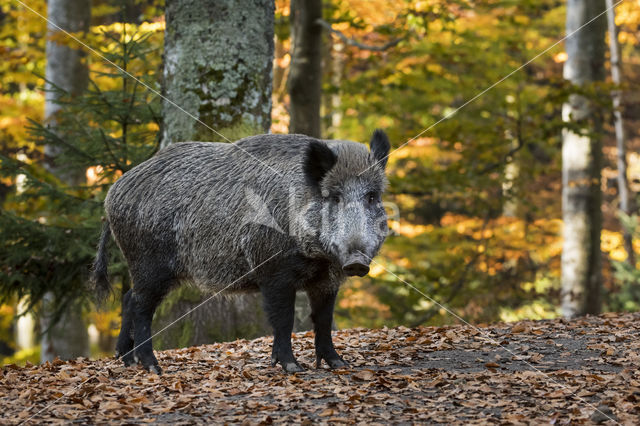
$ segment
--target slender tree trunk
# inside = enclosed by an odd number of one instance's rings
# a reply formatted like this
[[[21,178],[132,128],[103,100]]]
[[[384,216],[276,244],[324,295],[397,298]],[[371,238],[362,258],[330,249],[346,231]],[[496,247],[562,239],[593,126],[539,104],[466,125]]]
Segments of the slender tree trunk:
[[[168,102],[163,105],[163,146],[182,141],[233,141],[246,136],[267,132],[270,127],[274,40],[274,0],[168,0],[166,6],[165,57],[164,80],[166,96],[185,111]],[[227,296],[223,295],[215,298],[155,338],[154,343],[155,348],[170,348],[244,338],[251,338],[272,333],[262,309],[262,303],[260,294]],[[169,294],[156,313],[153,327],[157,330],[171,323],[185,312],[201,303],[206,296],[191,288],[182,287]],[[212,131],[207,126],[216,130],[219,134]]]
[[[286,93],[285,80],[287,73],[288,65],[281,64],[287,53],[283,41],[276,36],[274,40],[275,50],[274,56],[275,56],[274,64],[273,85],[273,93],[279,100]]]
[[[29,312],[17,318],[15,326],[15,341],[16,351],[33,348],[36,344],[35,333],[36,319],[33,313]],[[16,308],[18,313],[23,313],[28,306],[27,299],[23,297],[17,304]]]
[[[340,126],[343,118],[341,104],[341,93],[340,89],[344,74],[344,68],[346,60],[346,45],[341,41],[334,41],[332,43],[331,54],[332,52],[331,63],[331,83],[333,87],[334,93],[331,94],[330,100],[331,114],[330,127],[332,134],[336,133]]]
[[[595,314],[600,312],[602,284],[600,239],[602,222],[601,204],[602,198],[600,183],[602,164],[602,147],[599,135],[602,123],[601,114],[589,99],[579,94],[572,94],[562,110],[563,120],[572,125],[563,130],[563,218],[564,222],[562,264],[562,311],[564,316],[569,318],[589,313]],[[601,17],[566,39],[567,60],[564,65],[564,77],[577,87],[603,80],[606,20]],[[566,27],[567,35],[577,30],[604,10],[604,0],[568,0],[567,7]]]
[[[290,133],[298,133],[320,138],[321,134],[320,115],[322,77],[322,28],[316,21],[322,18],[322,0],[291,0],[292,59],[289,77],[290,111]]]
[[[292,59],[289,73],[288,86],[290,98],[290,119],[289,132],[308,135],[317,138],[321,138],[321,121],[320,117],[322,80],[322,27],[315,22],[322,17],[322,0],[291,0],[290,22],[292,39]],[[295,327],[296,331],[312,329],[310,305],[306,293],[299,292],[296,296],[296,306]]]
[[[53,293],[47,293],[44,298],[40,320],[40,327],[43,333],[41,341],[41,362],[50,361],[57,357],[68,359],[89,355],[87,326],[83,318],[80,306],[75,304],[69,306],[58,322],[52,326],[51,307],[55,302]],[[72,47],[60,44],[49,39],[46,44],[46,67],[45,71],[46,87],[52,84],[64,90],[73,96],[85,91],[88,81],[88,69],[84,60],[85,53]],[[91,9],[90,0],[49,0],[47,13],[50,22],[48,26],[48,38],[60,32],[53,24],[69,32],[87,31],[89,29]],[[45,164],[48,170],[70,186],[82,182],[85,170],[72,170],[57,162],[57,157],[60,152],[58,147],[45,146]],[[56,125],[56,115],[61,106],[55,102],[57,94],[49,91],[45,95],[45,124],[55,129]]]
[[[511,158],[507,158],[507,163],[504,170],[504,178],[502,184],[502,192],[505,199],[502,208],[502,214],[506,217],[517,217],[520,209],[520,204],[513,193],[513,188],[520,176],[521,169],[520,164],[519,157],[513,154]],[[521,97],[520,96],[521,89],[519,86],[515,93],[515,103],[510,113],[515,118],[514,123],[514,127],[508,130],[507,137],[510,141],[510,150],[517,150],[522,141],[521,127],[522,115]]]
[[[609,40],[610,62],[612,81],[617,87],[612,93],[613,112],[616,140],[617,153],[618,185],[620,204],[620,211],[626,215],[630,215],[632,211],[628,182],[624,126],[622,115],[622,93],[620,86],[622,82],[620,48],[618,38],[618,33],[615,21],[615,10],[613,6],[613,0],[606,0]],[[627,255],[627,262],[632,265],[635,265],[635,257],[633,249],[631,231],[623,227],[624,244]]]
[[[46,43],[45,96],[45,110],[44,119],[47,126],[56,128],[56,115],[62,106],[56,103],[58,94],[49,90],[52,84],[64,90],[73,96],[81,94],[86,88],[88,83],[88,68],[84,61],[85,53],[75,48],[48,39]],[[90,0],[48,0],[47,11],[49,22],[47,30],[50,37],[61,33],[53,24],[67,32],[88,31],[90,22]],[[62,165],[55,164],[61,147],[46,145],[44,151],[47,168],[67,183],[73,185],[82,181],[84,174],[84,170],[71,170]]]

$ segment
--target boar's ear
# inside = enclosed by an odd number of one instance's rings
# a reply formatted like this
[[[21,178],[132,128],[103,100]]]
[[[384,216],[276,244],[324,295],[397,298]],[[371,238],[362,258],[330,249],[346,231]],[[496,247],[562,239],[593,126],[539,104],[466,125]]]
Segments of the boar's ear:
[[[311,141],[304,156],[303,163],[303,170],[308,179],[314,184],[319,185],[321,181],[329,170],[335,165],[337,158],[333,152],[325,143],[316,140]]]
[[[370,143],[370,149],[377,164],[381,165],[383,169],[386,167],[388,157],[390,148],[390,143],[387,136],[384,131],[380,129],[376,129],[373,134]]]

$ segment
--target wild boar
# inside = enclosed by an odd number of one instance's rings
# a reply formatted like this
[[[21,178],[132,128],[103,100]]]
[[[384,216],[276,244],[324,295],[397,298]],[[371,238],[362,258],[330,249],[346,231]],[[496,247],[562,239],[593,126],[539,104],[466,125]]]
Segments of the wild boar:
[[[381,197],[387,183],[385,170],[390,144],[384,131],[375,130],[369,147],[352,141],[320,140],[301,135],[262,135],[246,138],[231,144],[204,142],[185,142],[171,145],[126,173],[112,185],[105,200],[106,219],[93,269],[92,279],[97,291],[107,293],[110,288],[107,272],[107,244],[112,234],[127,261],[133,285],[123,300],[122,324],[115,352],[128,365],[138,362],[149,371],[162,372],[152,351],[151,322],[155,309],[167,293],[178,284],[188,283],[211,292],[262,292],[265,311],[274,333],[272,365],[280,363],[286,372],[302,371],[292,352],[291,339],[296,291],[306,291],[310,301],[315,337],[316,368],[324,359],[331,369],[347,365],[334,348],[331,336],[334,304],[339,287],[350,276],[368,274],[371,258],[376,255],[388,232],[386,216]]]

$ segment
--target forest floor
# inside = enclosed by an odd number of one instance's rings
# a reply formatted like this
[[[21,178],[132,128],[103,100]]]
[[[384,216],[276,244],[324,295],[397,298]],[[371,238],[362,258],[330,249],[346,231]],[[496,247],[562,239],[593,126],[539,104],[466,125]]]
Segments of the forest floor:
[[[354,329],[335,332],[334,340],[338,349],[351,366],[342,370],[314,369],[313,337],[311,333],[299,333],[294,338],[294,350],[301,364],[310,370],[289,376],[278,367],[269,367],[271,338],[215,344],[156,353],[165,373],[161,376],[144,372],[141,368],[125,368],[115,359],[62,361],[36,366],[3,366],[0,379],[0,422],[5,424],[55,422],[140,424],[150,422],[181,424],[206,423],[379,423],[505,423],[509,424],[568,423],[639,424],[640,417],[640,314],[607,314],[577,320],[529,321],[476,328],[469,326],[401,328],[376,330]]]

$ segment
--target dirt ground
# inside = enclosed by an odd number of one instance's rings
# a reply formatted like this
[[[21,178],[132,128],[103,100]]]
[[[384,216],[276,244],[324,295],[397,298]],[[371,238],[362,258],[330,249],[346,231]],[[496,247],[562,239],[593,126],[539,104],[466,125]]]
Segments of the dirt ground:
[[[125,368],[115,359],[59,361],[39,366],[4,366],[0,378],[1,422],[5,424],[55,422],[138,424],[152,422],[179,424],[210,423],[353,423],[380,424],[397,423],[584,424],[640,424],[640,314],[607,314],[575,320],[531,321],[477,328],[469,326],[401,328],[376,330],[354,329],[335,332],[334,340],[339,351],[350,364],[349,368],[334,370],[314,368],[313,337],[311,333],[294,335],[294,350],[307,372],[287,376],[279,367],[269,367],[271,338],[215,344],[156,353],[165,373],[161,376],[147,373],[140,368]]]

